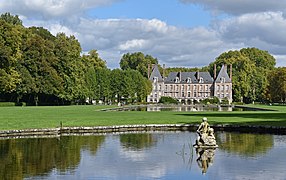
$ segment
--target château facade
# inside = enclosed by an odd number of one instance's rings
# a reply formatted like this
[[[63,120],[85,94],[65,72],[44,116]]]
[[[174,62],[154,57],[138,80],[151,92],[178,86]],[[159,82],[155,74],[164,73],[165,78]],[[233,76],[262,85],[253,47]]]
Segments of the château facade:
[[[169,73],[167,77],[163,77],[160,72],[157,65],[153,65],[152,68],[151,75],[148,70],[149,81],[152,81],[152,91],[147,97],[147,102],[158,103],[161,97],[164,96],[171,97],[175,99],[179,100],[179,102],[188,102],[198,101],[209,98],[217,97],[221,100],[227,98],[230,103],[232,102],[232,66],[230,66],[230,76],[228,75],[227,70],[227,65],[223,65],[220,71],[216,77],[216,65],[214,68],[214,77],[211,77],[210,72],[173,72]]]

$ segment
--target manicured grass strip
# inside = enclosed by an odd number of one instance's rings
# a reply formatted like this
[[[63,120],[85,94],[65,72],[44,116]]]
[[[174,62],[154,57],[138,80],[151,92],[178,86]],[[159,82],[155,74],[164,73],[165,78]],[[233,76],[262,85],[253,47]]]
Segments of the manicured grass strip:
[[[248,111],[236,112],[238,111],[230,112],[173,112],[169,111],[159,112],[129,111],[99,111],[100,109],[111,108],[113,106],[53,106],[49,107],[1,107],[0,110],[1,115],[0,118],[0,130],[26,129],[35,128],[52,128],[59,127],[61,122],[65,126],[100,126],[123,125],[146,124],[196,124],[200,123],[202,117],[208,117],[210,124],[224,124],[247,125],[284,126],[286,126],[286,106],[265,106],[278,111]]]

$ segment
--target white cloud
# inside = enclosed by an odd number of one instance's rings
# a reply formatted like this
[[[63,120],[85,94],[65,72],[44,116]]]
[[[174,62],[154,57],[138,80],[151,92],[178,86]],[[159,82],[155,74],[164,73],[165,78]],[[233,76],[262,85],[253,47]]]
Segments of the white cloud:
[[[178,28],[173,26],[169,26],[164,22],[157,19],[145,20],[147,19],[115,19],[99,20],[81,19],[80,24],[75,28],[80,42],[82,42],[84,50],[91,49],[97,49],[101,52],[105,52],[103,56],[107,54],[106,51],[113,55],[117,59],[106,59],[108,63],[118,65],[122,54],[129,52],[141,51],[158,58],[161,63],[165,63],[168,65],[187,66],[203,66],[208,64],[215,58],[213,54],[218,55],[222,52],[230,47],[235,47],[235,45],[225,44],[219,39],[217,34],[215,31],[202,27],[189,29],[187,28]]]
[[[119,46],[119,50],[123,51],[130,50],[143,50],[141,49],[147,48],[148,44],[148,41],[143,39],[132,39],[134,40],[129,40],[124,43],[125,44],[120,44]]]
[[[2,1],[0,5],[0,11],[5,12],[17,13],[18,14],[29,17],[34,17],[36,16],[41,17],[45,19],[50,18],[57,18],[61,17],[61,18],[65,17],[67,18],[74,15],[83,13],[85,10],[98,7],[101,6],[108,5],[121,0],[10,0],[8,1]]]
[[[233,15],[240,15],[244,14],[261,12],[276,11],[285,11],[286,7],[286,1],[282,0],[282,1],[259,0],[241,0],[237,1],[223,0],[216,1],[212,0],[179,0],[184,3],[189,3],[201,5],[206,9],[212,12],[217,13],[225,13]]]
[[[246,46],[255,47],[268,51],[277,57],[277,65],[282,66],[284,60],[281,59],[281,55],[285,55],[286,49],[286,39],[285,34],[286,24],[286,20],[281,12],[265,12],[261,13],[246,14],[238,17],[228,19],[220,22],[216,25],[217,29],[221,36],[221,40],[227,43],[236,43],[234,44],[242,43]]]

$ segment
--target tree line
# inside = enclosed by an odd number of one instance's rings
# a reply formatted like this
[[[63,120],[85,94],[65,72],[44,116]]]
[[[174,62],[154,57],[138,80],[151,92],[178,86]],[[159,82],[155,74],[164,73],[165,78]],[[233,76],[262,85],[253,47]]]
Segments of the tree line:
[[[25,28],[18,16],[14,16],[9,13],[1,14],[0,21],[0,101],[13,101],[19,104],[23,102],[33,105],[57,105],[79,103],[86,103],[87,98],[91,102],[94,100],[109,103],[117,101],[118,102],[123,99],[132,102],[144,101],[151,87],[150,83],[139,71],[128,69],[124,70],[118,69],[111,70],[106,67],[106,61],[100,58],[96,50],[91,50],[87,55],[81,55],[82,49],[80,44],[74,36],[68,36],[63,33],[59,33],[55,36],[45,29],[41,27],[33,27]]]

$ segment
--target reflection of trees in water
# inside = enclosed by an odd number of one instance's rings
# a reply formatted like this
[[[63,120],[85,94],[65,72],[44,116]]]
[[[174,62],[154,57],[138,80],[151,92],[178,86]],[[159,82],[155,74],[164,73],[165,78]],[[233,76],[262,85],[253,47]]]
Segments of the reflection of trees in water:
[[[233,133],[223,132],[225,133],[220,133],[217,137],[217,141],[219,145],[219,148],[226,151],[230,153],[234,153],[239,154],[245,156],[253,156],[266,153],[269,150],[273,147],[274,142],[273,137],[272,135],[262,134],[255,134],[237,133]]]
[[[21,139],[1,140],[0,143],[0,179],[22,179],[27,177],[45,174],[50,172],[53,168],[57,168],[58,170],[63,172],[69,169],[73,169],[79,164],[80,160],[80,151],[83,147],[91,151],[91,153],[95,154],[97,150],[103,142],[105,137],[103,136],[72,136],[70,137],[61,137],[60,139],[52,138],[25,139]]]
[[[142,133],[144,134],[124,134],[120,135],[120,141],[123,147],[129,148],[133,150],[140,150],[145,148],[149,148],[156,144],[157,140],[152,134],[146,133]]]

